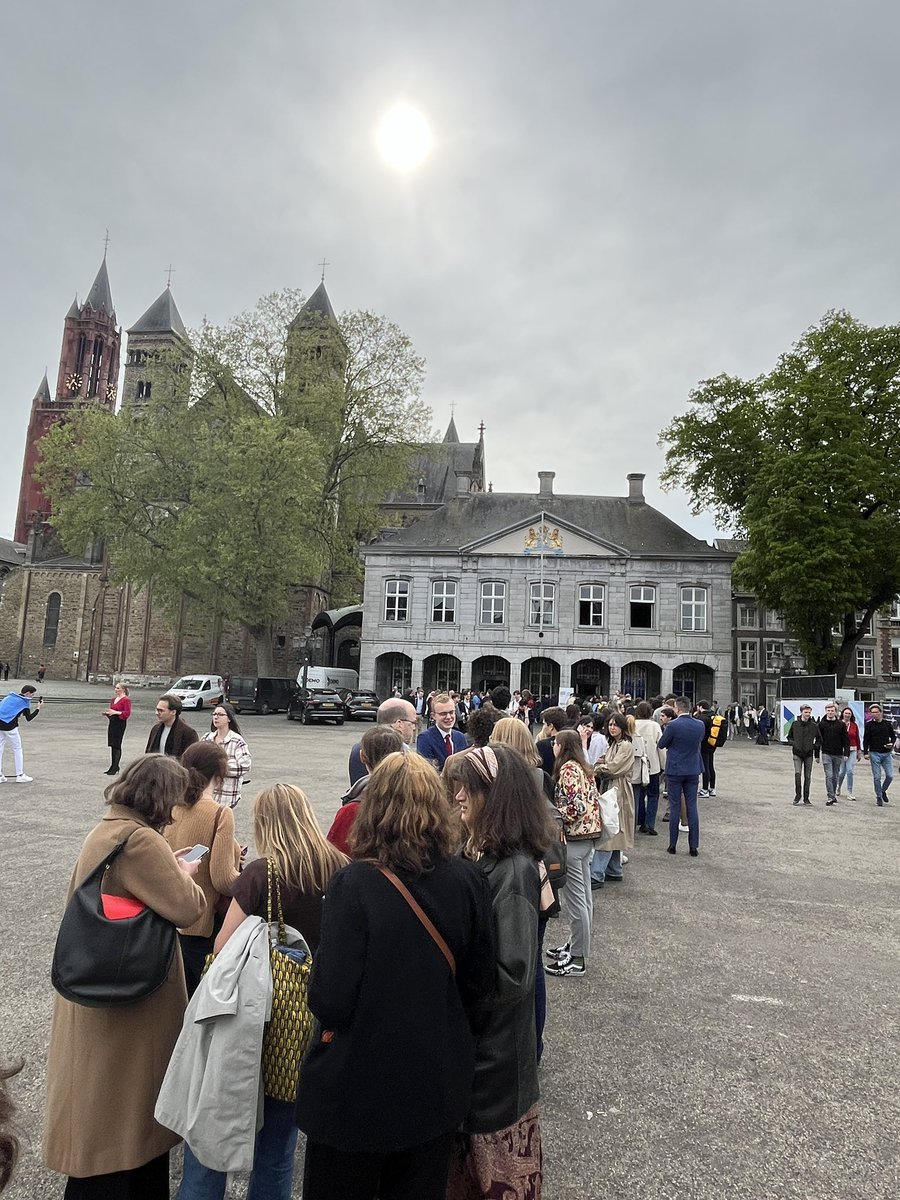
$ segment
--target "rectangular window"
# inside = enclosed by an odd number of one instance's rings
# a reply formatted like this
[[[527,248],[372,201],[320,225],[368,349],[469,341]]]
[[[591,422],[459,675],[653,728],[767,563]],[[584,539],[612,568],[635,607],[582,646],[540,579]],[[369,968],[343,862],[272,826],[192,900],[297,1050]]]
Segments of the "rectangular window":
[[[707,593],[705,588],[688,586],[681,588],[681,631],[694,632],[707,631]]]
[[[773,610],[767,609],[765,615],[765,629],[773,631],[781,631],[784,627],[784,622],[781,614]]]
[[[737,607],[738,615],[737,623],[739,628],[750,629],[758,628],[759,624],[759,613],[756,605],[748,603],[739,603]]]
[[[893,622],[900,622],[900,596],[895,596],[892,602],[890,612],[890,620]]]
[[[384,621],[406,622],[409,618],[409,582],[405,580],[389,579],[385,581],[385,596]]]
[[[505,582],[483,582],[481,586],[480,619],[481,624],[503,624],[505,620],[506,586]]]
[[[865,614],[864,610],[858,610],[855,614],[855,618],[857,626],[862,626],[863,636],[872,636],[873,632],[871,618],[864,622]]]
[[[765,641],[765,648],[766,670],[769,673],[780,673],[784,665],[785,651],[784,643],[775,641]]]
[[[858,648],[856,652],[856,672],[857,676],[874,676],[875,672],[874,667],[874,649]]]
[[[593,626],[598,627],[603,625],[604,585],[584,584],[579,586],[578,626]]]
[[[456,581],[442,580],[432,582],[432,621],[439,623],[455,623],[455,617],[457,586]]]
[[[891,648],[891,675],[900,675],[900,643],[894,643]]]
[[[629,592],[630,606],[630,627],[635,628],[655,628],[655,610],[656,590],[654,586],[640,585],[632,585]]]
[[[758,670],[758,643],[755,641],[749,641],[741,640],[739,643],[739,665],[741,670]]]
[[[530,624],[544,626],[553,624],[554,617],[555,585],[551,583],[532,583],[530,589]]]

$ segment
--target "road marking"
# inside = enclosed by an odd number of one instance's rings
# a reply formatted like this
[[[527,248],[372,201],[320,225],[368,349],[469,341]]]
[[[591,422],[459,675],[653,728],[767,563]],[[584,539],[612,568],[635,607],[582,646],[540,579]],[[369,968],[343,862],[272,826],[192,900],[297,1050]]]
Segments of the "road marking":
[[[739,994],[732,994],[731,999],[740,1002],[766,1004],[776,1006],[783,1006],[784,1002],[780,999],[774,997]]]

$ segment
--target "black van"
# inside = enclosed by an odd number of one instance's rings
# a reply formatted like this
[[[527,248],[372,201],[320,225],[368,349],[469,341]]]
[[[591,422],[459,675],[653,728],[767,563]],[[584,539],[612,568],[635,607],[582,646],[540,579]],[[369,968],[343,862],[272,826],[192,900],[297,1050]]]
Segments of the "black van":
[[[255,712],[262,715],[287,709],[291,697],[297,689],[296,679],[290,678],[272,678],[245,676],[232,676],[228,689],[228,701],[236,711],[242,713]]]

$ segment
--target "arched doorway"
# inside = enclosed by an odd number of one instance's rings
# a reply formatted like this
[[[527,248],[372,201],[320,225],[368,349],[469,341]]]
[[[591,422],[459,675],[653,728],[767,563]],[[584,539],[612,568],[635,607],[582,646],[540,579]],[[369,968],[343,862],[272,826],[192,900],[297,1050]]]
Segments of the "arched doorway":
[[[442,692],[449,691],[458,691],[460,687],[461,669],[461,662],[456,656],[445,654],[431,655],[423,661],[423,687],[426,695],[432,691]]]
[[[528,690],[535,697],[540,699],[548,697],[555,701],[558,697],[560,684],[560,666],[556,661],[545,657],[537,657],[525,661],[521,666],[520,686],[521,690]]]
[[[661,686],[661,671],[657,665],[648,661],[634,661],[623,666],[621,673],[621,691],[635,699],[648,699],[659,694]]]
[[[395,652],[383,654],[377,657],[375,663],[375,690],[378,697],[382,699],[392,697],[396,688],[403,694],[411,689],[412,681],[412,660],[404,654]]]
[[[360,653],[360,644],[358,639],[350,637],[344,640],[339,643],[336,656],[337,660],[336,665],[339,668],[346,668],[358,670]]]
[[[715,679],[715,672],[710,668],[698,663],[684,663],[676,667],[673,673],[673,692],[677,695],[684,696],[693,703],[703,699],[711,702],[717,698],[712,695]]]
[[[579,699],[584,699],[594,695],[609,697],[610,667],[606,662],[596,659],[583,659],[573,664],[571,672],[571,686]]]
[[[471,688],[480,691],[500,686],[510,687],[510,662],[501,656],[484,656],[473,662],[472,667]]]

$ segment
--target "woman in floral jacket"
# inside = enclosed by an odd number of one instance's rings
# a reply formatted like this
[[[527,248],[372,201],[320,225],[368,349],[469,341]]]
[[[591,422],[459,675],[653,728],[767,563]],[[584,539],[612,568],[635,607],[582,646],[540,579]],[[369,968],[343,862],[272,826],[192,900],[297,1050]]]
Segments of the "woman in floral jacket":
[[[545,969],[549,974],[561,976],[585,974],[592,927],[592,898],[590,882],[590,866],[595,840],[601,833],[599,799],[591,769],[585,758],[580,736],[576,731],[567,729],[554,734],[554,802],[562,817],[567,845],[567,880],[562,892],[570,917],[571,927],[570,943],[547,952],[549,962]]]

